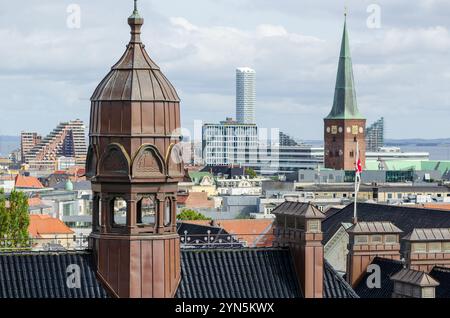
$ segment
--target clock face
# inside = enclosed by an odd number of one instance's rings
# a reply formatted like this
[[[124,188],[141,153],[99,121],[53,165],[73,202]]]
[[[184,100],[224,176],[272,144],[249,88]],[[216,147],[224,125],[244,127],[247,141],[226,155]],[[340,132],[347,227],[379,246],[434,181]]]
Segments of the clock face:
[[[343,132],[343,128],[341,127],[338,128],[339,133],[342,133]]]
[[[359,130],[359,127],[357,125],[353,125],[352,128],[352,133],[353,135],[357,135]]]
[[[331,132],[331,128],[329,127],[326,128],[327,133],[330,133]]]
[[[337,134],[338,129],[337,126],[332,126],[331,129],[331,133],[333,134]]]

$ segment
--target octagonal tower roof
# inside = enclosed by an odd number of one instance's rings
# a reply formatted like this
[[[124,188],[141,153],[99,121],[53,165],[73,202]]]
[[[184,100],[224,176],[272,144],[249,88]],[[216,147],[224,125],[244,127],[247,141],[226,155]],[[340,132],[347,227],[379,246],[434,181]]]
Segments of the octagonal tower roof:
[[[164,75],[157,64],[150,58],[145,49],[145,45],[141,41],[141,28],[145,20],[140,16],[135,3],[135,7],[133,13],[128,19],[128,23],[131,28],[131,39],[124,54],[98,86],[91,98],[91,101],[162,101],[179,102],[179,98],[174,87]]]

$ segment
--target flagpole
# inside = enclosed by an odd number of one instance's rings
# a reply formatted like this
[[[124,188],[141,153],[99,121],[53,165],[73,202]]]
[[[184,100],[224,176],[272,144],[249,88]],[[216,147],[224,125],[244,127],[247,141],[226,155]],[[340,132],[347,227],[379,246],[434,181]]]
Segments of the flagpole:
[[[358,189],[359,167],[358,169],[359,153],[359,142],[357,141],[356,147],[356,151],[355,170],[355,186],[354,205],[354,212],[353,223],[356,224],[358,223],[357,212],[357,203]]]

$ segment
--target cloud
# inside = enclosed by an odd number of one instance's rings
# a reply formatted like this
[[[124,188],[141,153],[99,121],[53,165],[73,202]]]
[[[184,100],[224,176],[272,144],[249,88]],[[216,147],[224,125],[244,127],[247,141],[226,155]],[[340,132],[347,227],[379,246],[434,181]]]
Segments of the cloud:
[[[257,70],[257,120],[262,127],[279,127],[298,138],[307,139],[320,139],[322,134],[322,118],[328,114],[332,104],[342,29],[342,4],[338,2],[323,3],[316,1],[223,0],[211,1],[199,0],[192,4],[182,0],[141,2],[140,10],[145,19],[143,38],[149,53],[176,87],[182,99],[182,121],[184,126],[191,127],[195,118],[218,122],[228,116],[234,116],[235,67],[250,66]],[[1,105],[0,134],[15,134],[31,128],[45,134],[60,121],[78,117],[87,121],[89,117],[89,98],[96,86],[122,54],[129,37],[129,29],[126,20],[131,11],[130,4],[123,1],[79,1],[82,11],[82,29],[71,30],[66,27],[66,7],[71,1],[58,2],[44,0],[24,6],[22,15],[16,15],[14,3],[5,3],[0,14],[0,94],[4,97]],[[374,1],[350,0],[348,21],[358,100],[362,112],[370,121],[385,116],[388,137],[447,137],[449,132],[442,129],[450,117],[450,63],[447,58],[450,51],[449,21],[446,16],[450,2],[441,0],[422,0],[413,3],[407,0],[380,0],[382,29],[368,29],[366,7]]]

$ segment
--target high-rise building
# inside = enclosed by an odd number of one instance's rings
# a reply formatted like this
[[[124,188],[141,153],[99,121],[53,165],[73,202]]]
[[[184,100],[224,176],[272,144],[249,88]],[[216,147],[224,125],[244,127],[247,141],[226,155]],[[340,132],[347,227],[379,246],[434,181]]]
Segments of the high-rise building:
[[[256,73],[253,69],[246,67],[237,68],[236,73],[236,114],[237,122],[241,124],[255,124],[256,122],[255,110],[256,106]]]
[[[60,123],[53,131],[28,151],[26,153],[23,160],[29,165],[31,170],[51,170],[56,169],[58,158],[63,157],[75,158],[76,164],[83,165],[85,164],[87,149],[85,133],[85,127],[83,121],[77,119],[72,121]]]
[[[256,125],[252,124],[243,124],[233,120],[232,118],[228,118],[218,124],[203,124],[202,143],[203,155],[204,163],[208,165],[216,165],[243,164],[255,163],[258,157],[258,129]]]
[[[357,103],[352,64],[346,20],[344,26],[335,91],[333,107],[330,113],[324,120],[325,167],[338,170],[354,170],[355,168],[357,145],[359,145],[359,151],[360,157],[363,167],[365,166],[365,153],[366,149],[365,140],[365,132],[366,120],[359,112]]]
[[[42,137],[35,132],[22,132],[21,135],[21,158],[22,162],[25,162],[25,155],[34,147],[38,144],[39,144],[42,139]]]
[[[382,117],[366,129],[366,151],[375,152],[379,150],[380,148],[384,147],[384,118]]]

